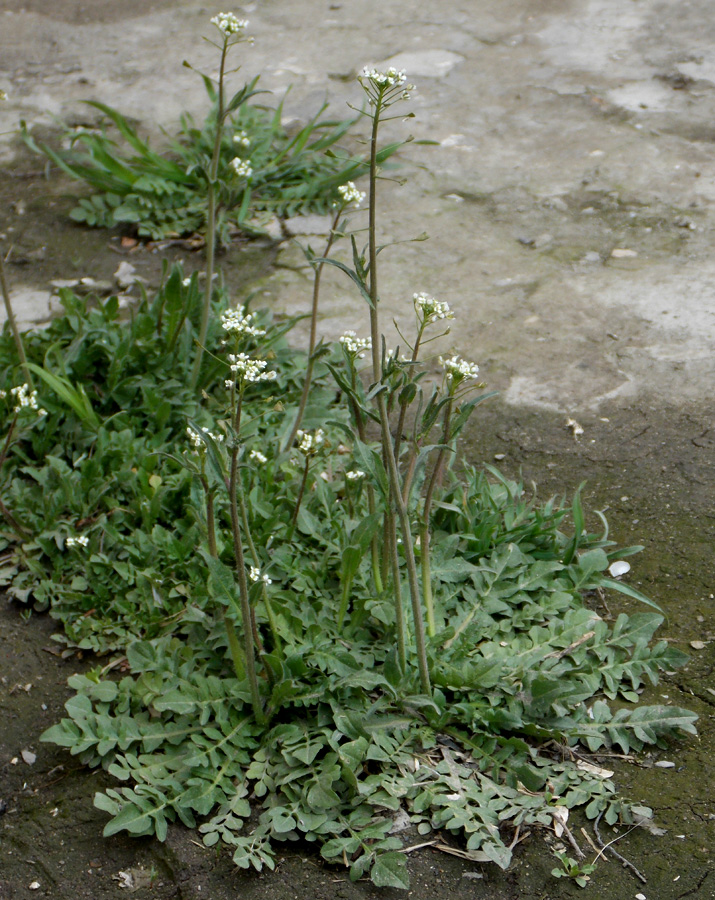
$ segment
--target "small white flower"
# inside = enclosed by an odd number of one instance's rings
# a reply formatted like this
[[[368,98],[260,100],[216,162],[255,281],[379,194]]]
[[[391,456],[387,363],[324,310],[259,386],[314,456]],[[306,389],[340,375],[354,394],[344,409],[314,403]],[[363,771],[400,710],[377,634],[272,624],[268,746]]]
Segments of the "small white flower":
[[[308,456],[315,455],[319,450],[324,441],[325,437],[324,431],[319,427],[315,432],[311,433],[300,430],[295,434],[299,440],[298,449]]]
[[[253,460],[261,465],[267,463],[267,457],[262,453],[258,450],[252,450],[249,455],[249,459]]]
[[[446,379],[456,385],[465,380],[478,378],[479,372],[479,366],[462,359],[457,355],[447,359],[439,356],[439,363],[444,368]]]
[[[265,371],[267,364],[267,360],[257,359],[251,359],[246,353],[239,353],[237,354],[229,354],[228,358],[231,371],[235,374],[236,381],[253,383],[258,382],[275,380],[278,374],[274,371]],[[226,381],[227,386],[232,386],[232,382]]]
[[[252,174],[252,169],[249,161],[242,159],[239,157],[235,157],[229,164],[229,165],[237,176],[249,179]]]
[[[247,148],[250,146],[250,139],[249,139],[246,131],[242,130],[234,135],[232,139],[234,143],[242,147]]]
[[[186,277],[182,280],[182,284],[184,287],[188,287],[191,283],[191,277]]]
[[[253,315],[244,313],[242,310],[232,309],[223,313],[221,317],[222,328],[229,334],[235,334],[248,335],[256,337],[266,335],[266,330],[252,324],[254,319]]]
[[[371,338],[358,338],[356,332],[352,331],[347,331],[338,338],[346,353],[354,357],[363,359],[366,351],[372,348]]]
[[[249,24],[247,20],[240,20],[232,13],[220,13],[210,20],[219,30],[224,36],[228,37],[234,34],[241,33],[246,29]]]
[[[362,71],[359,77],[373,83],[377,88],[392,87],[402,87],[406,81],[406,74],[404,70],[398,70],[393,67],[388,68],[385,72],[380,72],[373,67],[365,66]]]
[[[365,199],[367,193],[358,190],[352,181],[350,181],[345,184],[338,187],[337,191],[341,196],[344,205],[352,204],[355,208],[359,208],[362,203]]]
[[[260,568],[251,565],[249,572],[249,577],[252,582],[256,583],[260,581],[267,585],[272,583],[272,579],[266,574],[261,574]]]
[[[46,411],[39,406],[37,398],[37,390],[30,392],[29,385],[25,382],[24,384],[11,388],[9,394],[15,400],[14,412],[18,413],[25,409],[31,409],[36,411],[39,416],[46,415]],[[8,396],[6,392],[2,391],[0,394],[4,399]]]
[[[346,478],[351,481],[357,481],[363,479],[366,475],[365,471],[359,470],[354,470],[346,473]]]
[[[79,546],[83,547],[87,547],[89,542],[89,538],[85,535],[78,536],[68,536],[65,541],[65,547],[75,547]]]
[[[413,301],[416,309],[425,324],[431,324],[439,320],[448,319],[454,319],[454,315],[446,302],[440,301],[423,292],[413,293]]]
[[[205,452],[206,448],[206,445],[199,432],[196,431],[190,427],[187,427],[186,431],[193,447],[196,451]],[[220,443],[224,440],[224,434],[214,434],[207,427],[202,427],[201,432]]]

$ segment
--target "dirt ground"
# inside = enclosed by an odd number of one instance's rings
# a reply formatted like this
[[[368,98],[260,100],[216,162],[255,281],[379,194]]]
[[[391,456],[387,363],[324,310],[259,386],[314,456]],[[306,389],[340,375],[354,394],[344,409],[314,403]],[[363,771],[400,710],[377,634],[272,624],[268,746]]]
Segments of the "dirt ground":
[[[399,246],[386,255],[382,283],[388,319],[419,289],[449,301],[462,320],[444,346],[478,361],[500,398],[483,407],[464,443],[465,456],[536,483],[539,496],[569,493],[585,480],[584,507],[603,510],[619,543],[645,545],[628,578],[668,612],[663,634],[693,656],[688,666],[650,691],[650,699],[688,707],[700,715],[698,738],[640,759],[614,763],[622,792],[654,808],[662,836],[638,828],[615,845],[648,879],[644,885],[615,860],[601,861],[587,893],[601,900],[715,898],[715,724],[715,599],[715,427],[711,395],[715,377],[715,269],[711,249],[715,187],[715,71],[710,54],[715,35],[709,0],[454,0],[448,4],[382,0],[348,4],[323,0],[264,0],[242,7],[257,37],[243,75],[263,72],[265,85],[279,94],[294,84],[285,107],[299,119],[314,111],[326,96],[341,117],[346,99],[356,102],[354,75],[366,62],[396,61],[418,85],[412,123],[392,123],[393,134],[437,141],[438,145],[409,145],[402,154],[404,185],[384,183],[382,228],[391,240],[430,232],[430,241]],[[392,896],[365,883],[351,884],[339,868],[324,868],[307,846],[290,846],[274,874],[241,874],[179,827],[171,829],[167,842],[100,837],[105,818],[90,802],[104,775],[78,769],[62,751],[38,743],[39,734],[61,714],[67,677],[88,661],[52,655],[51,619],[35,616],[25,623],[17,608],[1,602],[0,618],[0,899],[126,896],[120,872],[131,873],[138,898],[345,898]],[[39,129],[50,127],[49,113],[85,122],[81,98],[111,102],[157,137],[159,126],[171,128],[182,109],[202,110],[201,85],[180,64],[184,57],[210,69],[212,51],[198,39],[220,6],[188,0],[91,0],[0,0],[0,85],[11,97],[0,109],[0,132],[10,131],[22,117]],[[0,230],[13,296],[26,323],[48,316],[52,280],[87,276],[112,283],[120,261],[130,261],[150,285],[158,282],[163,259],[199,268],[202,257],[180,246],[123,253],[117,235],[83,230],[66,220],[77,185],[62,179],[8,136],[0,137]],[[553,860],[539,834],[523,842],[508,873],[426,848],[411,854],[412,896],[429,900],[553,900],[580,895],[578,887],[550,877]],[[252,285],[270,305],[290,313],[305,310],[307,280],[289,246],[234,245],[219,262],[238,297]],[[328,337],[362,325],[362,309],[338,278],[326,278],[324,331]],[[578,440],[565,423],[570,416],[584,428]],[[608,600],[612,614],[630,607],[614,596]]]

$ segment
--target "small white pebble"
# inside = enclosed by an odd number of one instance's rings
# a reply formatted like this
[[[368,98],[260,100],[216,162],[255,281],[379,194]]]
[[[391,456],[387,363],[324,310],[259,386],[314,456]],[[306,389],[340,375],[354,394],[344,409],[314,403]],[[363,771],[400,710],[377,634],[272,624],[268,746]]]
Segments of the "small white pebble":
[[[41,885],[38,881],[32,881],[28,886],[29,889],[34,891],[39,889]]]
[[[675,768],[675,763],[671,761],[662,760],[655,763],[655,767],[666,769]]]
[[[635,895],[635,900],[647,900],[646,896],[642,893],[639,893]]]

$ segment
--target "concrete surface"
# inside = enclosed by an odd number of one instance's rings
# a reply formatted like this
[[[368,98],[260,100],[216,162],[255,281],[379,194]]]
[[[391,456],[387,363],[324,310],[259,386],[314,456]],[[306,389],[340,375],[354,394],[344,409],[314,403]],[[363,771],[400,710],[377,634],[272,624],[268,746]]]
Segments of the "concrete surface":
[[[381,230],[385,240],[405,240],[427,231],[430,241],[402,244],[383,254],[381,281],[385,323],[409,313],[411,293],[423,290],[449,302],[460,318],[442,347],[479,362],[491,387],[500,389],[509,403],[536,405],[566,412],[597,411],[603,402],[708,400],[715,380],[715,264],[710,251],[715,189],[715,21],[710,0],[452,0],[438,4],[405,0],[292,0],[262,0],[233,8],[249,19],[256,46],[242,49],[242,78],[261,72],[263,85],[279,96],[292,84],[285,111],[304,118],[327,97],[337,115],[362,97],[354,75],[367,63],[403,65],[418,88],[405,110],[417,118],[390,123],[384,138],[413,136],[438,145],[411,144],[402,152],[404,185],[384,181],[380,196]],[[46,124],[51,114],[86,122],[80,99],[99,99],[140,120],[151,133],[174,125],[181,110],[204,111],[201,81],[180,63],[184,58],[210,72],[216,53],[200,36],[211,34],[210,17],[225,7],[195,0],[93,0],[0,0],[0,85],[10,96],[0,110],[0,132],[12,129],[19,118]],[[365,309],[339,272],[326,277],[323,332],[333,338],[345,329],[366,330]],[[282,267],[265,287],[280,307],[293,312],[307,308],[306,273]],[[12,151],[8,135],[0,146],[0,158],[9,161]],[[20,293],[47,285],[14,285]]]

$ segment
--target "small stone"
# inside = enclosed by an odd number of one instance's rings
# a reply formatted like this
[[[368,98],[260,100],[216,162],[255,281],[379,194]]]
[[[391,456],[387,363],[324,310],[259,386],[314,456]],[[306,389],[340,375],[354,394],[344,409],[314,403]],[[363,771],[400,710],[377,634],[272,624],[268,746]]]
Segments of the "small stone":
[[[705,642],[698,640],[690,641],[690,648],[697,650],[701,650],[705,648]]]
[[[563,212],[568,212],[568,206],[564,200],[560,197],[556,196],[548,199],[548,205],[553,209]]]
[[[596,251],[588,251],[584,256],[581,261],[584,263],[592,264],[601,262],[601,258],[600,254]]]
[[[493,458],[494,458],[495,461],[501,461],[505,459],[507,454],[503,453],[498,453],[500,454],[495,454]]]
[[[21,755],[24,762],[29,765],[33,765],[36,760],[36,754],[28,749],[24,749],[21,751]]]
[[[120,288],[125,289],[131,287],[134,283],[146,281],[142,277],[137,275],[135,267],[126,261],[122,261],[114,275],[115,278]]]
[[[631,249],[623,248],[614,248],[611,253],[611,257],[616,259],[627,258],[634,258],[638,256],[637,251]]]
[[[630,564],[624,561],[620,560],[613,563],[609,566],[609,572],[613,578],[619,577],[627,573],[631,568]]]
[[[635,895],[635,900],[647,900],[646,896],[642,893],[639,893]]]
[[[37,890],[41,887],[40,882],[36,881],[32,881],[27,887],[31,890]]]
[[[664,760],[662,760],[655,763],[654,766],[659,768],[666,769],[675,768],[675,762]]]

